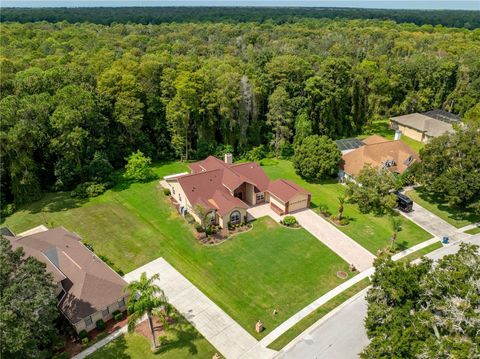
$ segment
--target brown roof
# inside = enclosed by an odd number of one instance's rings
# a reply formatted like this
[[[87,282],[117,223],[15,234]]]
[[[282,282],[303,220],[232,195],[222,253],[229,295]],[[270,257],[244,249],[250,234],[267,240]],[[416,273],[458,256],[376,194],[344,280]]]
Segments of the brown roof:
[[[304,189],[293,182],[288,180],[282,179],[278,179],[271,182],[269,186],[268,191],[276,197],[286,203],[297,194],[311,194]]]
[[[445,133],[450,133],[454,132],[452,124],[423,114],[417,113],[413,113],[407,115],[392,117],[391,120],[392,121],[402,125],[416,130],[420,132],[424,133],[428,136],[432,137],[436,137],[441,135]]]
[[[375,167],[382,167],[389,161],[393,161],[389,167],[385,167],[392,172],[403,173],[412,163],[420,161],[418,154],[401,140],[387,141],[386,141],[369,144],[356,149],[342,156],[342,163],[341,168],[350,175],[356,176],[365,165],[366,164],[370,164]]]
[[[236,207],[245,208],[249,207],[243,201],[231,195],[233,191],[246,182],[255,186],[255,192],[274,191],[274,195],[282,200],[287,197],[287,201],[297,193],[308,193],[291,181],[283,180],[278,180],[271,183],[261,166],[254,162],[235,164],[228,164],[213,156],[209,156],[204,160],[190,164],[189,166],[193,174],[178,177],[178,181],[185,193],[191,205],[201,204],[208,209],[216,209],[220,215],[224,215]]]
[[[54,276],[55,280],[61,281],[66,293],[59,303],[59,307],[70,322],[75,323],[115,302],[125,296],[124,289],[127,283],[115,272],[80,242],[80,237],[61,227],[23,237],[9,237],[13,247],[22,246],[28,255],[32,255],[41,261],[47,264],[47,268]]]
[[[227,188],[223,185],[225,169],[216,169],[184,176],[178,178],[178,181],[192,206],[201,205],[208,210],[215,209],[222,215],[226,213],[234,207],[247,208],[247,205],[239,199],[231,195]]]
[[[362,140],[363,144],[366,145],[370,145],[384,142],[388,142],[389,140],[381,136],[377,135],[372,135]]]

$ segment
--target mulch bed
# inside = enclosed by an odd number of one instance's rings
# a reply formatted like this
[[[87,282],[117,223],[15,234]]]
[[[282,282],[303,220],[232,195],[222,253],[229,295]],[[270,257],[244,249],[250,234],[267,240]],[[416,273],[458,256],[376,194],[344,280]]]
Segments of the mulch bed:
[[[143,336],[149,340],[150,342],[151,340],[151,333],[148,318],[137,325],[135,329],[135,332]],[[153,324],[155,336],[157,339],[159,336],[164,330],[162,322],[156,317],[153,317]],[[169,320],[169,324],[174,322]]]
[[[339,271],[336,273],[337,277],[338,277],[342,279],[346,279],[348,276],[349,275],[345,272],[343,271]]]
[[[127,324],[128,320],[127,315],[123,320],[118,322],[113,319],[110,320],[105,323],[106,327],[104,331],[99,331],[95,329],[88,333],[88,336],[90,343],[97,339],[98,335],[104,333],[102,337],[105,337],[119,329]],[[72,337],[66,335],[65,337],[66,341],[64,351],[66,351],[70,358],[76,355],[81,352],[84,348],[79,339],[75,338],[70,338]]]

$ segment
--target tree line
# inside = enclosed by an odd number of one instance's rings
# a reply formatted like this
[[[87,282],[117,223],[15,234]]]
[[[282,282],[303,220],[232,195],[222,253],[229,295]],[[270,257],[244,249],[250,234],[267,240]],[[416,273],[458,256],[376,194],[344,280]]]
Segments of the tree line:
[[[3,8],[0,14],[0,21],[24,22],[32,22],[43,21],[54,22],[67,21],[71,23],[80,22],[88,22],[107,25],[115,23],[126,23],[155,24],[177,22],[271,22],[278,24],[297,21],[303,19],[369,19],[392,20],[398,23],[410,23],[418,25],[441,25],[445,26],[471,29],[480,28],[480,17],[478,11],[460,10],[426,10],[343,8],[335,8],[313,7],[308,8],[242,7],[143,7],[60,8]]]
[[[83,183],[98,181],[99,173],[124,166],[127,157],[138,150],[154,160],[200,158],[227,150],[241,156],[264,148],[280,156],[291,156],[294,144],[311,135],[327,136],[334,139],[357,134],[374,119],[411,112],[442,108],[462,115],[480,101],[480,32],[463,29],[420,27],[410,24],[395,24],[390,21],[356,20],[304,20],[285,24],[262,23],[199,23],[151,25],[131,24],[100,25],[88,23],[3,23],[1,30],[0,114],[2,203],[13,201],[19,203],[37,199],[43,190],[70,190]]]

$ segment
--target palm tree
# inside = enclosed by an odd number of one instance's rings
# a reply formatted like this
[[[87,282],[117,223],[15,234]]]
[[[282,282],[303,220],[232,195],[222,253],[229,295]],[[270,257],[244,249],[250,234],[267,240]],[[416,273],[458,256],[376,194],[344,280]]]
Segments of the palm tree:
[[[344,206],[345,200],[345,196],[340,196],[338,197],[339,205],[337,219],[339,221],[341,221],[343,217]]]
[[[393,250],[394,245],[397,238],[397,236],[398,232],[402,230],[402,223],[403,223],[400,217],[396,216],[392,216],[391,219],[391,228],[393,232],[391,239],[391,249]]]
[[[148,279],[145,272],[143,272],[138,281],[132,281],[126,286],[125,290],[129,292],[128,307],[128,312],[130,315],[128,319],[128,331],[132,332],[139,321],[146,315],[148,319],[152,337],[152,347],[154,350],[157,346],[153,324],[153,313],[158,314],[164,325],[164,327],[168,324],[167,320],[169,312],[171,308],[163,291],[159,286],[155,284],[155,280],[159,280],[159,274],[155,274]]]

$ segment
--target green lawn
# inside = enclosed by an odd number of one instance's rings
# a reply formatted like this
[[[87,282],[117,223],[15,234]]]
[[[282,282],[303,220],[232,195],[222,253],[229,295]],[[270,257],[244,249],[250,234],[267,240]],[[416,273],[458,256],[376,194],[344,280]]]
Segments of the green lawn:
[[[431,195],[422,188],[418,188],[414,190],[408,191],[407,194],[411,199],[420,205],[457,228],[463,227],[473,223],[480,222],[480,216],[459,208],[453,208],[444,203],[441,202],[438,197]]]
[[[135,333],[123,335],[111,342],[88,357],[90,359],[152,359],[156,358],[161,359],[180,359],[187,358],[210,359],[216,352],[215,348],[205,339],[191,326],[184,326],[181,331],[176,332],[171,329],[158,352],[154,354],[150,348],[150,340],[139,334]]]
[[[470,229],[466,231],[465,232],[465,233],[472,234],[472,235],[480,233],[480,225],[479,227],[475,227]]]
[[[412,253],[404,257],[399,260],[401,262],[411,262],[433,251],[442,247],[443,246],[441,242],[439,241]]]
[[[338,228],[374,254],[379,249],[381,249],[388,245],[391,237],[391,224],[388,216],[377,216],[370,214],[364,214],[360,213],[356,205],[346,204],[344,210],[344,215],[350,219],[350,224],[344,227]],[[337,213],[338,207],[338,197],[344,194],[345,190],[345,186],[341,185],[336,179],[327,180],[320,183],[311,183],[304,180],[295,173],[292,163],[286,160],[269,160],[262,162],[264,171],[273,179],[280,178],[290,179],[303,187],[312,193],[312,208],[318,211],[318,205],[321,204],[327,205],[331,213]],[[396,249],[402,250],[431,238],[432,236],[412,222],[404,218],[403,223],[403,230],[399,232],[396,244]]]
[[[393,141],[395,132],[394,130],[390,129],[389,124],[390,121],[387,119],[383,120],[378,120],[373,122],[365,131],[362,135],[357,137],[361,139],[369,136],[375,134],[379,135]],[[402,135],[401,140],[411,147],[414,150],[418,153],[425,145],[421,142],[417,141],[406,136]]]
[[[42,200],[23,207],[6,219],[4,223],[17,233],[42,223],[51,226],[63,226],[79,234],[84,240],[92,245],[97,253],[106,255],[126,273],[152,260],[162,256],[254,336],[260,338],[302,308],[343,281],[336,276],[337,270],[348,271],[348,265],[343,260],[303,229],[290,229],[279,225],[269,218],[264,218],[254,222],[252,230],[234,237],[220,245],[210,247],[199,244],[192,235],[191,228],[169,205],[163,193],[158,187],[158,181],[144,184],[121,185],[96,198],[82,201],[72,199],[68,193],[47,194]],[[159,176],[184,171],[187,167],[179,162],[155,166]],[[254,325],[259,318],[265,324],[266,330],[260,334],[254,333]],[[275,316],[271,315],[275,308],[279,313]]]
[[[270,348],[276,350],[280,350],[316,322],[335,308],[365,288],[369,286],[370,281],[367,277],[336,296],[321,306],[304,318],[294,326],[288,330],[268,346]]]

